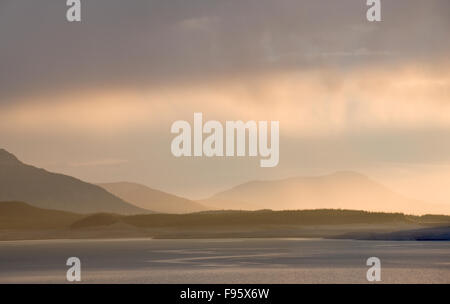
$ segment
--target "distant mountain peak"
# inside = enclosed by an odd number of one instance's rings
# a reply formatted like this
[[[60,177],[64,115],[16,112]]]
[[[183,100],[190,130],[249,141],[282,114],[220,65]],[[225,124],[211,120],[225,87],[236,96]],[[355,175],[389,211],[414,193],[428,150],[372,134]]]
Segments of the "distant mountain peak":
[[[8,150],[2,149],[0,147],[0,165],[11,164],[21,164],[17,157],[7,151]]]
[[[448,213],[444,207],[432,205],[421,201],[410,199],[399,194],[366,175],[352,171],[338,171],[330,174],[314,176],[303,176],[277,180],[244,183],[227,190],[220,192],[209,198],[200,202],[207,206],[219,209],[257,210],[262,209],[285,210],[294,209],[349,209],[390,212],[423,213],[431,212]]]
[[[98,186],[84,182],[71,176],[50,172],[21,162],[15,156],[4,149],[0,149],[0,202],[5,201],[21,201],[26,202],[35,207],[75,212],[81,213],[108,212],[126,214],[135,214],[148,213],[149,211],[145,209],[137,207],[117,197]]]

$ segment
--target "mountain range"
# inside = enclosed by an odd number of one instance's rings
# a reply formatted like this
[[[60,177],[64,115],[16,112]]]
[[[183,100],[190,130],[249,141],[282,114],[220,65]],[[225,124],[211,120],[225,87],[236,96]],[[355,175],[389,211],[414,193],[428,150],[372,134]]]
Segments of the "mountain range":
[[[0,201],[20,201],[28,203],[36,207],[48,209],[60,210],[81,213],[90,213],[103,212],[123,214],[138,214],[154,212],[161,213],[188,213],[206,210],[207,208],[196,202],[147,187],[143,185],[128,182],[108,183],[94,185],[66,175],[54,173],[23,163],[15,156],[4,149],[0,149]]]
[[[66,175],[54,173],[22,163],[12,154],[0,148],[0,201],[21,201],[40,208],[74,212],[83,214],[101,212],[122,214],[165,213],[182,214],[210,210],[259,210],[263,209],[282,210],[329,209],[347,209],[386,212],[400,212],[412,214],[427,214],[431,213],[450,214],[450,207],[435,205],[403,196],[362,174],[346,171],[316,177],[297,177],[280,180],[256,181],[241,184],[201,201],[194,201],[157,190],[139,184],[127,182],[92,184]]]

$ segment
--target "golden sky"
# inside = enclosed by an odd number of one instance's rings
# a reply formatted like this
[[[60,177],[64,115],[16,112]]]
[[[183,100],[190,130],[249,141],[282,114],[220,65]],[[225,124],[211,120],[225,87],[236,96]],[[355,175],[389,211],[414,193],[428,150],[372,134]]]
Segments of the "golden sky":
[[[450,204],[450,188],[444,183],[450,176],[450,14],[450,2],[446,0],[401,0],[383,3],[383,22],[376,24],[365,21],[365,1],[354,0],[334,1],[236,1],[126,1],[98,1],[86,3],[82,24],[68,24],[64,19],[65,5],[47,1],[18,1],[0,2],[0,145],[27,162],[93,182],[132,181],[197,199],[238,183],[254,179],[269,179],[330,173],[339,170],[354,170],[368,175],[408,197]],[[170,152],[170,125],[175,119],[192,121],[194,112],[202,112],[205,120],[280,120],[280,164],[276,168],[260,169],[257,159],[174,159]]]

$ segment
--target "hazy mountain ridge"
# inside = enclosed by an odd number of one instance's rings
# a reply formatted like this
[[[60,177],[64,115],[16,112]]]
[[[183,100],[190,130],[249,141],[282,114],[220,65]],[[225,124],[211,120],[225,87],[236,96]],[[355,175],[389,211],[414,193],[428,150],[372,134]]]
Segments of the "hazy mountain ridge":
[[[133,214],[148,213],[152,210],[161,213],[190,213],[208,210],[259,210],[263,209],[284,210],[329,209],[346,209],[382,212],[398,212],[420,214],[435,213],[450,214],[448,208],[410,199],[398,194],[381,184],[359,173],[345,171],[323,176],[309,177],[297,177],[280,180],[266,181],[254,181],[242,184],[228,190],[221,192],[206,200],[196,202],[135,183],[124,182],[93,185],[66,175],[54,173],[22,163],[13,155],[0,148],[0,201],[25,201],[37,207],[83,213],[96,213],[101,212],[125,214]]]
[[[136,207],[113,195],[100,187],[63,174],[54,173],[22,163],[15,156],[3,149],[0,149],[0,201],[24,201],[36,207],[68,211],[80,213],[111,212],[125,214],[137,214],[151,212],[140,208]]]
[[[254,181],[243,184],[217,194],[208,199],[200,201],[204,204],[217,209],[237,209],[246,210],[269,209],[280,210],[287,209],[291,210],[300,209],[350,209],[385,212],[424,213],[450,213],[444,206],[433,205],[417,200],[407,198],[391,190],[366,176],[355,172],[343,171],[328,175],[313,177],[297,177],[280,180],[268,181]]]
[[[99,183],[97,185],[116,196],[138,207],[151,210],[155,212],[164,213],[188,213],[206,210],[207,208],[199,203],[180,197],[158,190],[153,189],[141,184],[126,182],[117,182],[115,183]]]

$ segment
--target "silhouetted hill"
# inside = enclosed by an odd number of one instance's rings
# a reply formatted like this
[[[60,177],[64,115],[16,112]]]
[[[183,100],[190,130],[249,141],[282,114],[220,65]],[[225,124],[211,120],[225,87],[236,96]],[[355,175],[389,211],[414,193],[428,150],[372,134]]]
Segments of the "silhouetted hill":
[[[428,216],[412,216],[399,213],[382,213],[353,210],[336,210],[320,209],[313,210],[273,211],[269,210],[251,211],[227,211],[205,212],[178,215],[174,214],[153,214],[143,215],[121,216],[120,220],[125,223],[134,226],[144,228],[176,227],[180,228],[185,227],[247,226],[270,225],[342,225],[365,224],[387,224],[396,223],[419,224],[435,224],[444,225],[450,223],[450,216],[439,216],[433,219]],[[99,215],[92,215],[79,221],[79,223],[87,223],[93,227],[94,219]],[[111,219],[113,215],[108,215],[108,221],[115,222]],[[83,226],[76,223],[77,227]],[[93,220],[86,220],[90,217]],[[102,221],[99,225],[103,225]]]
[[[0,202],[0,240],[30,239],[77,238],[154,237],[159,238],[270,237],[326,237],[349,238],[371,237],[386,238],[392,233],[401,232],[408,237],[430,237],[434,236],[442,239],[448,231],[450,224],[450,216],[431,215],[421,216],[413,216],[396,213],[379,213],[351,210],[315,210],[281,211],[262,210],[258,211],[223,211],[203,212],[187,214],[170,214],[122,215],[107,213],[100,213],[85,215],[61,211],[40,209],[20,202]],[[428,230],[423,233],[420,229],[430,227],[440,229]]]
[[[115,196],[98,186],[84,182],[75,178],[66,175],[53,173],[20,162],[15,156],[3,149],[0,149],[0,201],[24,201],[36,207],[76,212],[81,213],[108,212],[127,214],[134,214],[145,213],[149,211],[134,206]]]
[[[243,184],[226,191],[219,193],[208,199],[200,202],[207,206],[219,209],[232,209],[247,210],[270,209],[278,210],[289,209],[348,209],[387,212],[422,213],[450,213],[450,209],[407,198],[394,192],[382,185],[361,174],[353,172],[338,172],[330,175],[311,177],[301,177],[270,181],[256,181]]]
[[[206,208],[200,204],[196,202],[173,195],[157,190],[152,189],[146,186],[135,183],[125,182],[119,182],[115,183],[102,183],[98,185],[114,195],[138,207],[154,211],[160,213],[188,213],[206,210]]]
[[[121,221],[121,217],[117,215],[113,214],[103,213],[100,213],[92,215],[83,218],[73,223],[72,222],[71,228],[77,229],[78,228],[87,228],[91,227],[108,226],[116,223],[120,221]]]
[[[450,241],[450,225],[448,226],[436,227],[417,229],[398,231],[384,233],[374,232],[357,232],[347,233],[333,238],[349,239],[368,240],[381,240],[404,241]]]
[[[74,222],[84,217],[82,215],[63,211],[43,209],[34,207],[22,202],[0,202],[0,229],[53,229],[57,228],[61,229],[69,227]]]

